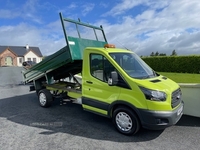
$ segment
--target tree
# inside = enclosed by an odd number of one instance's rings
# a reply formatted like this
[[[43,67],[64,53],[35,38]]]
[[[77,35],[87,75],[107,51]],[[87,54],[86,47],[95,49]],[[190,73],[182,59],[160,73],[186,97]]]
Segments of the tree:
[[[177,54],[175,50],[173,50],[171,56],[177,56]]]
[[[166,54],[164,53],[160,53],[159,56],[166,56]]]
[[[149,55],[151,56],[155,56],[154,52],[153,52]]]
[[[159,56],[158,50],[155,54],[155,56]]]
[[[155,54],[153,51],[150,55],[151,56],[167,56],[166,53],[159,53],[158,50]]]

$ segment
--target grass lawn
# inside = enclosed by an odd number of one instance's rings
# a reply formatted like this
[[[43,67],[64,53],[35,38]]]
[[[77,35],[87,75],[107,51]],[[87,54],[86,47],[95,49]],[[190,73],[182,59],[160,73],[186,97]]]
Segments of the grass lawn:
[[[169,78],[173,80],[178,83],[200,83],[200,74],[196,74],[182,73],[172,73],[164,72],[160,72],[158,73]]]

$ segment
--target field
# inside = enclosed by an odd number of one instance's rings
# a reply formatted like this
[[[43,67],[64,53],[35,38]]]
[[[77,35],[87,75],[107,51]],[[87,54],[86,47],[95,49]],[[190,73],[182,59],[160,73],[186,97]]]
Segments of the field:
[[[182,73],[170,73],[164,72],[160,72],[158,73],[169,78],[173,80],[178,83],[200,83],[200,74],[196,74]]]

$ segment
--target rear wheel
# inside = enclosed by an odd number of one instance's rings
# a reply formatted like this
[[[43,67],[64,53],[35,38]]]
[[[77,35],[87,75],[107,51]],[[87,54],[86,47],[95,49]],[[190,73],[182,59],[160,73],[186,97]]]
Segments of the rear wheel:
[[[126,107],[119,107],[115,109],[113,113],[113,122],[118,131],[123,134],[128,135],[136,134],[139,130],[140,128],[140,124],[138,118],[132,110]]]
[[[53,100],[52,94],[51,94],[49,90],[45,89],[43,89],[38,92],[38,97],[40,105],[40,106],[45,107],[49,107],[51,104]]]

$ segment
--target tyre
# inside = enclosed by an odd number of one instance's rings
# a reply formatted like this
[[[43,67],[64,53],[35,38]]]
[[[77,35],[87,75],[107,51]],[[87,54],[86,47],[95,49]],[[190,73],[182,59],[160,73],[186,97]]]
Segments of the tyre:
[[[38,97],[40,105],[40,106],[45,107],[49,107],[51,104],[53,100],[52,94],[51,94],[49,90],[45,89],[43,89],[38,92]]]
[[[126,107],[119,107],[114,110],[112,119],[115,126],[119,132],[126,135],[130,135],[135,134],[139,131],[140,127],[140,123],[138,118],[134,112],[130,109]]]
[[[25,66],[27,65],[27,62],[23,62],[22,65]]]

